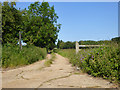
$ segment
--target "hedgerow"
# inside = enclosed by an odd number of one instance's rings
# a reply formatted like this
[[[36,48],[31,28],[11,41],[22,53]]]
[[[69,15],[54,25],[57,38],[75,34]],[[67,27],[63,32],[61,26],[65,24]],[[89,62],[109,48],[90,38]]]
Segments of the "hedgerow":
[[[83,72],[87,72],[89,74],[93,75],[95,77],[104,77],[102,78],[107,79],[111,81],[112,82],[116,82],[120,83],[120,69],[119,71],[120,64],[120,60],[119,55],[120,57],[120,51],[118,47],[118,44],[112,43],[113,44],[106,46],[108,47],[102,47],[91,49],[86,49],[80,50],[80,51],[76,56],[75,51],[75,49],[70,49],[58,50],[58,53],[62,55],[63,56],[68,57],[70,60],[70,64],[71,62],[73,66],[77,66],[80,67]]]

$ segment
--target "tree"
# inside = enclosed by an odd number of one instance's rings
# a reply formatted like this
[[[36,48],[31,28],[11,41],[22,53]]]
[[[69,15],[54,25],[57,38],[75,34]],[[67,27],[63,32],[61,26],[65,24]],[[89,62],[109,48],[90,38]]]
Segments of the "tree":
[[[114,42],[116,42],[120,44],[120,37],[117,37],[110,39]]]
[[[22,14],[21,16],[20,11],[15,8],[16,3],[14,2],[8,3],[10,2],[4,2],[2,6],[2,42],[3,44],[8,43],[10,43],[16,45],[18,41],[17,42],[19,33],[20,29],[21,31],[21,27],[20,24],[21,26],[21,22]]]
[[[65,43],[61,40],[58,39],[57,48],[62,49],[63,49]]]
[[[55,43],[58,36],[58,33],[60,29],[61,24],[57,24],[57,21],[58,17],[56,13],[55,14],[54,6],[50,7],[48,2],[43,2],[40,4],[39,2],[35,2],[35,3],[30,5],[28,8],[28,10],[24,9],[25,10],[17,10],[15,7],[16,3],[14,2],[8,3],[10,2],[4,2],[2,6],[2,34],[3,38],[2,42],[3,44],[8,43],[10,43],[16,45],[18,42],[19,31],[23,31],[22,38],[22,40],[28,44],[29,45],[33,45],[38,46],[43,48],[44,47],[48,49],[53,49],[55,47]]]
[[[58,40],[57,47],[57,48],[64,49],[75,49],[75,42],[68,41],[66,42],[61,41],[63,40]]]
[[[58,33],[60,29],[60,24],[57,24],[57,21],[58,17],[56,13],[55,14],[54,6],[50,7],[48,2],[43,2],[40,4],[39,2],[35,2],[35,3],[30,5],[28,8],[30,10],[26,10],[26,11],[23,16],[24,16],[25,19],[24,22],[25,27],[24,32],[24,36],[23,41],[27,43],[28,44],[30,44],[41,47],[46,47],[48,49],[53,49],[55,47],[55,43],[58,36]]]
[[[2,3],[0,3],[0,45],[2,41]]]

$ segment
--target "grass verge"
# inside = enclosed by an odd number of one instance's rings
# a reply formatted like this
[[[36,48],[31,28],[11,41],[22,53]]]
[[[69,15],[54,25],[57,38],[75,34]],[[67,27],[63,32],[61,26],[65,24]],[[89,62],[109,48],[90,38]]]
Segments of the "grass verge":
[[[17,66],[19,66],[31,64],[39,60],[41,60],[45,58],[46,58],[47,52],[45,48],[41,48],[34,46],[24,46],[21,51],[20,48],[17,46],[6,45],[2,47],[2,67],[5,68],[9,68],[7,67],[12,68],[13,68]]]

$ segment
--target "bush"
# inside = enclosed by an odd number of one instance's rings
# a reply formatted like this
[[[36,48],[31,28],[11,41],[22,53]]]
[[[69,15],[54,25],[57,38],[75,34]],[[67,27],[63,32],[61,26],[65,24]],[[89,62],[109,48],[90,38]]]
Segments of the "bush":
[[[4,45],[2,49],[2,67],[6,67],[4,68],[9,67],[13,67],[18,66],[25,65],[33,63],[37,61],[45,58],[47,53],[45,48],[41,48],[34,46],[23,46],[23,48],[21,51],[20,48],[18,46],[6,45]]]
[[[77,66],[81,68],[82,70],[83,71],[96,77],[99,76],[97,77],[102,77],[106,79],[110,79],[108,80],[113,81],[120,83],[120,70],[117,68],[120,67],[120,60],[119,55],[120,57],[120,51],[118,47],[118,44],[114,43],[111,44],[106,47],[103,47],[91,49],[85,49],[80,51],[76,56],[75,51],[76,50],[59,50],[58,53],[61,54],[61,55],[69,58],[71,63],[75,66]]]

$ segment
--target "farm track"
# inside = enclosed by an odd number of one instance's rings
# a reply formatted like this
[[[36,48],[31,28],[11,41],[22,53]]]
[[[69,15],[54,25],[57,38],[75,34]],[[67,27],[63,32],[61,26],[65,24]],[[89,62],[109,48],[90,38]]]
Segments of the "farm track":
[[[5,88],[39,88],[115,88],[116,86],[108,81],[101,78],[96,78],[89,75],[76,70],[75,67],[71,67],[73,66],[69,63],[68,59],[61,56],[57,54],[56,53],[56,57],[53,63],[50,67],[45,67],[44,64],[45,60],[39,61],[33,64],[23,67],[11,70],[6,71],[2,71],[2,87]],[[49,53],[47,56],[47,59],[50,59],[51,57],[51,55]]]

